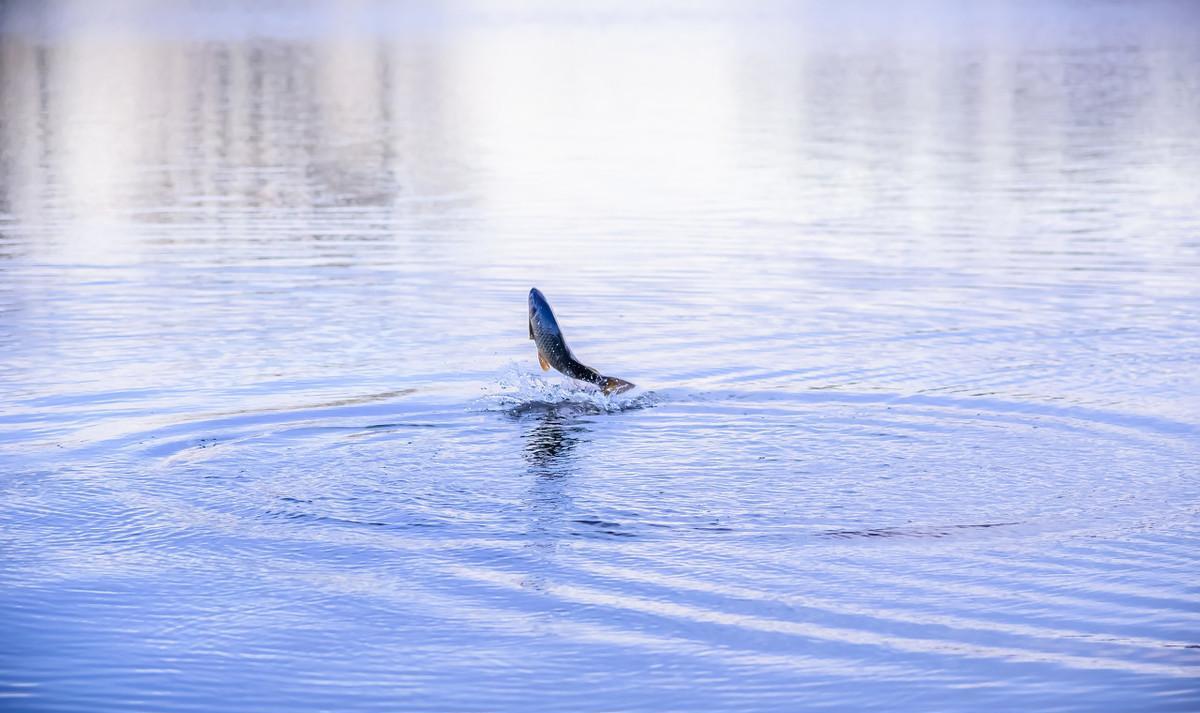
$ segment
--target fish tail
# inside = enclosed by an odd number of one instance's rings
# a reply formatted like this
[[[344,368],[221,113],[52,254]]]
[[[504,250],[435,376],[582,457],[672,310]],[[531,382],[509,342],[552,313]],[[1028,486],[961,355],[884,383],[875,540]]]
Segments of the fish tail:
[[[604,376],[599,385],[605,395],[619,394],[635,388],[635,384],[616,377]]]

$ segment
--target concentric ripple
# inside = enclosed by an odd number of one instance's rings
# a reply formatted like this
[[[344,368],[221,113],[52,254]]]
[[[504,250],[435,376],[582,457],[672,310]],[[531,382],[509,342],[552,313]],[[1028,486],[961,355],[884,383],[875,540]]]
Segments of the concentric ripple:
[[[221,614],[202,628],[247,644],[241,628],[271,625],[252,645],[255,677],[283,682],[271,661],[308,666],[286,650],[299,635],[314,652],[331,624],[376,654],[379,664],[338,665],[347,681],[385,680],[390,697],[398,686],[446,685],[453,706],[516,705],[529,677],[572,676],[571,651],[605,663],[619,680],[655,662],[715,681],[737,679],[738,686],[717,688],[724,701],[786,707],[794,685],[812,686],[817,700],[873,707],[880,691],[961,690],[971,704],[1042,700],[1047,680],[1076,689],[1081,707],[1109,698],[1114,680],[1139,697],[1166,691],[1191,702],[1200,665],[1194,633],[1200,597],[1186,585],[1196,565],[1195,499],[1178,497],[1195,487],[1196,442],[1188,425],[1106,412],[996,400],[817,390],[795,393],[669,389],[612,406],[589,392],[531,375],[493,395],[456,404],[423,402],[420,392],[179,422],[80,450],[105,456],[96,472],[63,470],[9,487],[9,557],[22,563],[23,579],[5,605],[13,615],[65,575],[98,583],[67,598],[72,606],[108,621],[124,580],[163,581],[161,600],[120,635],[203,650],[178,618]],[[423,660],[453,642],[472,641],[486,657],[527,656],[513,678],[491,678],[486,699],[460,685],[471,668],[415,678]],[[325,691],[326,681],[296,685],[303,696]],[[565,694],[553,706],[565,710],[588,704]],[[187,670],[208,670],[202,659],[183,655]],[[192,581],[187,592],[169,590],[172,581]],[[287,635],[272,612],[287,611]]]
[[[285,591],[307,593],[286,606],[304,627],[344,608],[377,610],[392,634],[356,634],[402,661],[412,659],[387,643],[402,640],[419,652],[437,648],[446,635],[483,642],[493,657],[515,647],[540,651],[526,675],[567,675],[562,650],[610,652],[634,663],[658,660],[715,678],[747,677],[770,705],[785,706],[790,685],[845,686],[869,674],[876,689],[962,688],[970,701],[1039,700],[1046,675],[1077,688],[1082,703],[1107,697],[1114,680],[1149,693],[1190,690],[1200,668],[1193,626],[1200,597],[1182,585],[1196,564],[1195,500],[1179,502],[1192,480],[1197,442],[1187,424],[1139,419],[1116,413],[980,399],[837,392],[693,392],[680,389],[607,407],[588,392],[531,375],[501,387],[502,395],[454,405],[421,403],[419,392],[310,408],[218,417],[125,436],[108,457],[142,465],[123,476],[110,460],[103,497],[71,498],[86,475],[55,474],[55,509],[10,530],[14,554],[59,551],[78,577],[82,565],[107,578],[157,571],[212,571],[204,590],[218,602],[249,596],[265,602]],[[39,565],[26,561],[34,592],[59,578],[60,557]],[[826,693],[827,699],[872,706],[872,687]],[[67,521],[84,517],[97,537],[53,538]],[[158,630],[163,614],[134,628],[146,635],[175,637]],[[9,494],[16,512],[47,501],[44,494],[24,500]],[[280,656],[269,637],[254,648],[269,658]],[[497,684],[495,702],[524,690]],[[369,667],[356,674],[391,678],[397,673]],[[982,685],[995,678],[1010,681],[1000,691]],[[100,606],[99,593],[88,593],[83,605]]]

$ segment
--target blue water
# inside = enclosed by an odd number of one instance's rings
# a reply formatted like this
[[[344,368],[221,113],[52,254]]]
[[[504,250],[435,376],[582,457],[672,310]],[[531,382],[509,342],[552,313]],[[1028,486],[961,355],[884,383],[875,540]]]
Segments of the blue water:
[[[889,3],[454,3],[438,7],[364,3],[80,3],[7,3],[0,18],[0,703],[2,711],[442,711],[883,710],[1192,711],[1200,708],[1200,7],[1191,2]],[[640,387],[613,399],[539,367],[524,321],[529,287],[545,291],[577,356]]]

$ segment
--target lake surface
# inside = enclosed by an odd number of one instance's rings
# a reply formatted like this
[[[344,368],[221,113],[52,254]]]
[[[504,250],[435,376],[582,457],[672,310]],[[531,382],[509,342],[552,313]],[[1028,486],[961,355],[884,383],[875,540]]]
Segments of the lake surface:
[[[51,2],[6,4],[0,23],[0,709],[18,711],[243,711],[1167,710],[1200,710],[1200,148],[1200,7],[1191,2],[604,4],[566,10],[557,3],[453,3],[436,10],[370,3],[257,5]],[[526,328],[526,293],[535,285],[547,295],[581,360],[640,388],[612,399],[539,367]]]

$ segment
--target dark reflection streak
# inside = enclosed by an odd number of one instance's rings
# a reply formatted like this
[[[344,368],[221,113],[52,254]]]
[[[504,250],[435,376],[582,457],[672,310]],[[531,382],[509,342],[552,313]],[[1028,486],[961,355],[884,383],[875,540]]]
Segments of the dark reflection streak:
[[[380,140],[380,148],[378,158],[380,175],[386,184],[398,189],[396,171],[397,157],[395,150],[395,139],[396,119],[389,99],[395,94],[394,80],[395,70],[385,43],[379,43],[376,47],[376,62],[379,67],[378,78],[379,118],[384,135]],[[389,205],[394,205],[394,197],[400,190],[394,190],[388,194],[392,199],[387,201]]]
[[[533,480],[528,499],[530,519],[528,529],[530,538],[528,549],[540,561],[547,561],[552,557],[567,529],[566,517],[571,508],[571,499],[568,488],[574,468],[574,453],[586,429],[583,425],[573,422],[572,416],[550,409],[534,416],[535,422],[525,431],[523,455]],[[535,589],[544,587],[544,575],[533,571],[523,584]]]
[[[526,443],[524,453],[532,471],[539,475],[551,477],[561,477],[569,473],[572,454],[579,440],[574,434],[582,430],[581,425],[570,426],[569,417],[552,410],[540,415],[538,423],[525,434]]]
[[[574,420],[578,414],[573,408],[566,411],[552,408],[538,414],[536,424],[525,433],[524,456],[531,474],[536,477],[530,502],[535,514],[533,533],[563,532],[563,516],[570,504],[570,499],[565,490],[575,469],[576,461],[575,451],[590,430],[583,423]],[[575,517],[569,522],[590,526],[589,534],[600,534],[619,537],[632,537],[633,533],[620,529],[622,524],[597,518]]]
[[[256,167],[262,166],[265,161],[264,143],[265,129],[265,115],[266,79],[264,75],[264,54],[261,45],[254,44],[249,52],[248,63],[250,70],[249,76],[250,100],[246,122],[248,135],[246,139],[252,165]],[[260,192],[263,187],[261,177],[258,181]]]
[[[188,115],[190,119],[186,122],[188,137],[182,149],[187,158],[184,171],[190,175],[186,183],[192,192],[211,196],[215,191],[215,186],[204,184],[210,172],[207,152],[210,145],[205,134],[205,109],[208,102],[209,88],[207,84],[206,57],[209,51],[203,46],[196,51],[198,56],[193,62],[189,62],[190,76],[188,86],[195,87],[194,91],[188,93],[190,108]]]
[[[8,137],[15,134],[11,125],[13,121],[6,112],[0,111],[0,219],[5,219],[12,214],[12,202],[8,187],[11,183],[11,177],[14,172],[11,157],[11,150],[8,145]],[[10,102],[9,95],[11,90],[9,86],[10,79],[9,52],[0,50],[0,98],[6,106]],[[14,257],[6,249],[10,237],[0,231],[0,259]],[[0,22],[3,22],[2,10],[0,10]]]

